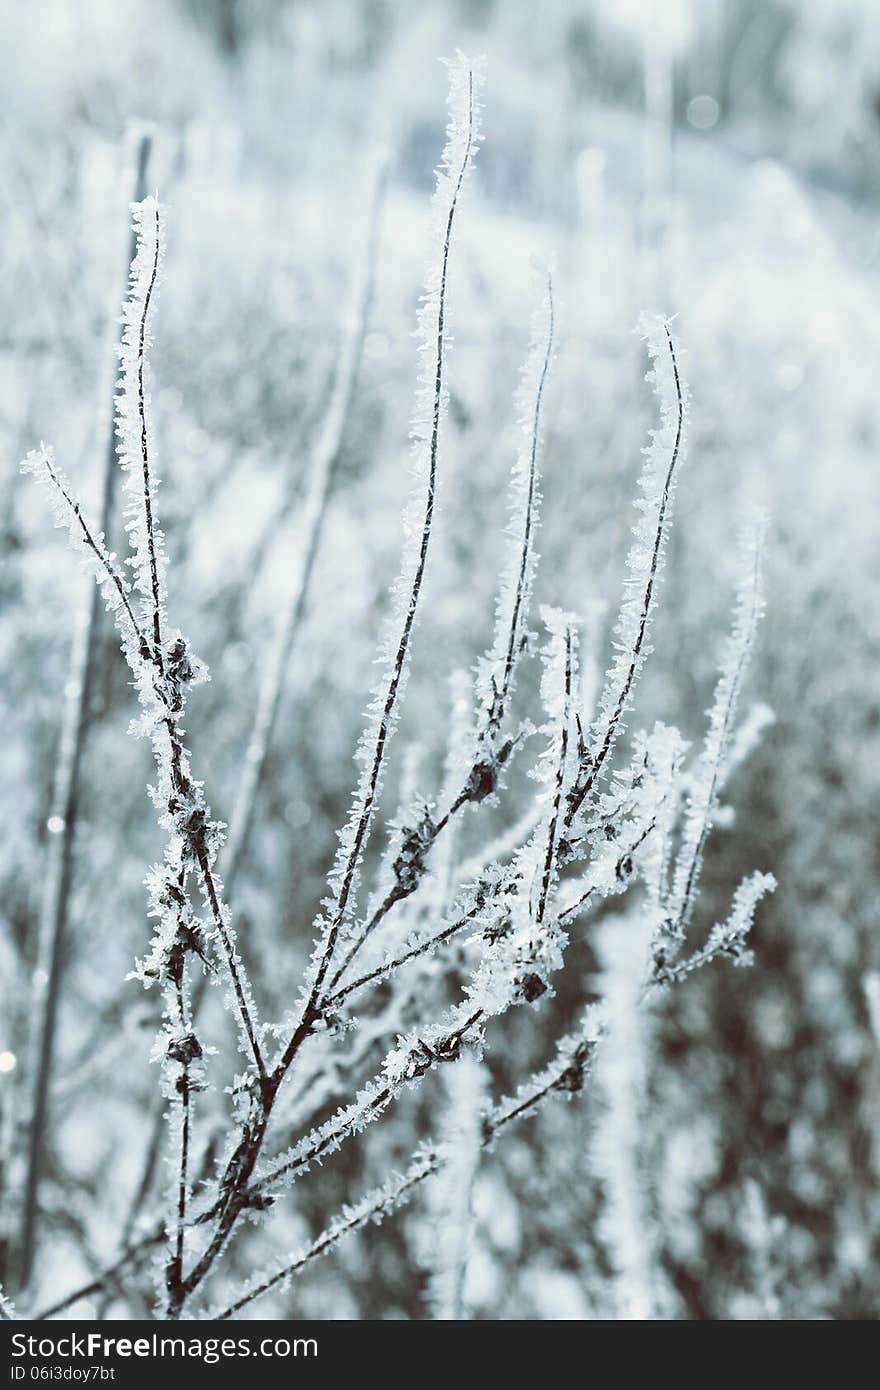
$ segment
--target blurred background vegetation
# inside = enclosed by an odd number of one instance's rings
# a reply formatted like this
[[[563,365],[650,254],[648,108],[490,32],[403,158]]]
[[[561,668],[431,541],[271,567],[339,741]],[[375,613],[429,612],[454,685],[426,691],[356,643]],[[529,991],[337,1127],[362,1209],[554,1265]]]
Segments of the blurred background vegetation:
[[[427,201],[444,128],[445,73],[436,59],[458,47],[488,54],[485,143],[462,223],[452,293],[455,330],[440,529],[386,810],[393,814],[404,745],[418,788],[435,795],[449,716],[448,675],[471,664],[489,632],[504,520],[501,499],[516,437],[510,404],[533,305],[532,251],[556,261],[561,347],[549,404],[538,598],[578,610],[595,626],[618,595],[641,447],[653,418],[633,323],[642,307],[676,314],[693,390],[693,433],[650,672],[639,694],[638,724],[663,716],[699,739],[736,569],[736,524],[758,502],[769,506],[768,613],[747,694],[776,715],[730,792],[736,817],[711,850],[697,933],[722,916],[733,884],[755,866],[775,872],[781,888],[761,910],[753,971],[711,970],[661,1003],[652,1081],[649,1175],[674,1317],[873,1318],[880,1310],[880,1068],[868,1001],[878,959],[877,411],[880,163],[880,29],[871,0],[421,0],[41,0],[8,0],[0,12],[0,177],[4,273],[0,281],[0,518],[3,759],[0,919],[3,1278],[13,1289],[29,1098],[28,1053],[51,792],[79,575],[16,465],[40,438],[51,440],[87,500],[99,485],[94,418],[107,421],[106,343],[116,315],[126,231],[125,127],[145,117],[157,127],[148,179],[170,205],[168,272],[157,322],[154,404],[174,613],[214,677],[192,700],[188,725],[215,814],[229,817],[265,654],[296,545],[306,456],[328,398],[366,211],[373,147],[392,153],[363,366],[306,626],[289,674],[249,855],[233,903],[257,990],[271,1014],[290,1008],[354,775],[351,760],[399,545],[415,362],[411,332],[424,268]],[[147,941],[142,876],[161,844],[145,795],[149,749],[125,738],[133,697],[105,615],[82,772],[35,1283],[46,1298],[62,1292],[111,1257],[141,1171],[155,1077],[147,1062],[155,1021],[151,998],[122,978]],[[608,1266],[595,1221],[603,1196],[589,1168],[590,1100],[548,1109],[485,1161],[467,1300],[477,1318],[603,1317]],[[428,1209],[418,1203],[374,1233],[361,1233],[258,1316],[424,1317],[420,1268]],[[434,1093],[427,1087],[309,1185],[258,1234],[259,1259],[287,1249],[431,1130]],[[541,1059],[549,1012],[574,1009],[594,968],[586,927],[564,990],[527,1018],[504,1021],[490,1059],[499,1086]],[[501,828],[522,813],[515,784],[496,814]],[[136,1289],[100,1311],[142,1313]],[[230,1267],[250,1271],[254,1244],[240,1241]]]

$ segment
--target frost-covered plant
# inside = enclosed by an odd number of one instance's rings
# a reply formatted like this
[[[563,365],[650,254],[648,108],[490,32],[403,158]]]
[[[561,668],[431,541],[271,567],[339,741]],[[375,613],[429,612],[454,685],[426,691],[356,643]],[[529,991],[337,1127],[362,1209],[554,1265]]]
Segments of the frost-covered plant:
[[[516,677],[539,643],[530,629],[545,401],[555,348],[554,283],[546,273],[515,405],[523,439],[511,475],[507,559],[497,598],[493,641],[469,689],[458,680],[442,800],[408,794],[368,898],[361,891],[404,694],[438,517],[451,363],[449,324],[457,220],[479,142],[481,65],[459,57],[450,64],[450,117],[433,205],[435,253],[418,317],[420,371],[412,445],[414,485],[405,513],[405,550],[381,649],[380,672],[356,754],[359,774],[320,912],[299,998],[280,1021],[260,1021],[217,866],[225,837],[193,772],[182,721],[189,690],[207,677],[186,640],[170,623],[149,388],[148,352],[164,247],[165,209],[151,197],[133,208],[138,242],[125,309],[118,413],[131,579],[89,522],[49,447],[31,453],[23,466],[43,483],[113,612],[142,710],[133,730],[150,739],[158,772],[151,794],[167,846],[146,880],[153,938],[134,975],[162,992],[164,1017],[155,1048],[170,1126],[174,1179],[168,1213],[125,1249],[92,1289],[122,1280],[152,1250],[162,1250],[159,1312],[172,1319],[192,1312],[245,1219],[257,1221],[332,1154],[351,1143],[430,1074],[456,1061],[450,1104],[460,1106],[439,1143],[420,1145],[408,1169],[345,1209],[305,1249],[221,1300],[215,1315],[231,1318],[369,1221],[379,1220],[434,1174],[445,1169],[450,1241],[438,1253],[433,1302],[446,1316],[460,1311],[469,1189],[481,1151],[551,1095],[579,1093],[604,1035],[608,1036],[608,1072],[633,1091],[617,1098],[615,1139],[628,1164],[612,1191],[607,1226],[622,1274],[646,1283],[632,1256],[639,1205],[633,1140],[638,1065],[620,1067],[620,1040],[638,1036],[638,1007],[719,954],[743,963],[754,906],[773,881],[759,873],[739,887],[729,920],[689,954],[681,954],[693,912],[702,855],[736,739],[733,715],[760,607],[756,548],[723,668],[703,755],[689,770],[682,737],[662,724],[623,740],[636,685],[647,657],[679,470],[684,459],[688,405],[679,349],[666,318],[645,318],[641,324],[662,419],[645,457],[615,649],[594,714],[583,708],[577,665],[579,622],[573,614],[544,607],[540,715],[534,723],[515,709]],[[605,899],[625,894],[637,949],[616,952],[612,920],[602,935],[609,999],[588,1009],[578,1029],[557,1039],[552,1061],[497,1104],[480,1097],[491,1021],[551,999],[576,925]],[[198,1136],[196,1100],[217,1081],[192,986],[205,972],[221,985],[236,1022],[240,1056],[228,1081],[224,1124]],[[484,806],[499,804],[510,765],[534,741],[535,807],[500,845],[492,839],[467,863],[458,865],[450,827],[467,815],[479,830]],[[298,579],[268,674],[268,707],[274,702],[303,585]],[[314,474],[316,516],[324,516],[339,421]],[[439,957],[453,965],[460,996],[450,1003],[430,966]],[[43,1315],[70,1305],[78,1291]]]
[[[53,826],[41,902],[38,980],[46,983],[34,989],[34,1036],[40,1038],[33,1064],[32,1095],[29,1118],[29,1146],[22,1219],[20,1263],[22,1279],[28,1279],[35,1242],[44,1136],[55,1057],[55,1037],[74,872],[74,845],[80,801],[79,781],[97,672],[99,590],[92,585],[75,626],[53,784],[49,823]],[[115,321],[106,350],[109,368],[106,386],[108,409],[102,409],[95,442],[101,456],[101,530],[109,530],[113,508],[117,462],[112,422],[115,415],[110,398],[117,368]],[[138,126],[129,131],[131,189],[136,203],[146,196],[148,167],[152,141],[152,130]],[[130,234],[127,225],[124,275],[128,273]]]

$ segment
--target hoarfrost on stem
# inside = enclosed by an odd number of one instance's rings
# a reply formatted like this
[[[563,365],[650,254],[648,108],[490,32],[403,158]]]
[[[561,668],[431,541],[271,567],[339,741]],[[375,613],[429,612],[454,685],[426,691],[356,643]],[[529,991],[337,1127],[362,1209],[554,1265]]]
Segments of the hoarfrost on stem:
[[[306,1014],[316,1004],[356,893],[361,862],[382,787],[386,751],[399,717],[399,705],[405,689],[411,642],[428,557],[435,512],[441,428],[448,404],[447,363],[450,342],[447,295],[453,229],[465,180],[473,164],[480,139],[480,90],[484,81],[482,61],[470,62],[461,52],[449,65],[449,85],[447,138],[437,173],[432,208],[432,228],[436,251],[419,310],[416,335],[421,366],[417,385],[415,414],[411,432],[414,487],[404,514],[405,541],[400,574],[392,590],[393,601],[383,645],[386,670],[375,688],[368,710],[368,721],[355,755],[362,768],[347,825],[343,828],[322,917],[318,921],[318,938],[304,992]]]
[[[650,651],[649,635],[663,569],[679,469],[685,457],[690,395],[681,368],[681,353],[674,342],[668,319],[644,314],[638,324],[652,363],[647,379],[652,385],[660,407],[660,426],[652,432],[651,444],[643,450],[645,461],[638,481],[639,495],[634,504],[640,515],[627,558],[623,598],[612,638],[617,655],[606,675],[598,709],[582,748],[578,779],[572,791],[566,818],[569,827],[596,789],[620,734],[637,682]]]
[[[337,1214],[304,1250],[250,1281],[217,1315],[230,1318],[369,1221],[379,1220],[437,1172],[444,1216],[431,1297],[437,1314],[460,1316],[470,1220],[470,1190],[480,1155],[510,1123],[534,1112],[548,1096],[580,1092],[603,1034],[605,1114],[597,1154],[608,1198],[603,1230],[615,1269],[618,1306],[632,1316],[653,1316],[663,1305],[644,1179],[639,1125],[649,1040],[646,1003],[718,955],[747,964],[747,938],[757,904],[774,880],[757,871],[739,885],[728,917],[689,955],[676,959],[691,916],[705,841],[718,816],[718,793],[733,761],[753,739],[756,720],[734,729],[735,709],[761,604],[757,548],[740,593],[703,750],[693,770],[684,772],[685,740],[662,722],[622,740],[649,643],[689,410],[681,354],[666,318],[642,321],[661,418],[645,454],[622,605],[614,630],[615,655],[592,711],[593,673],[583,685],[578,674],[578,620],[558,608],[544,607],[540,727],[508,720],[519,660],[527,653],[540,504],[545,389],[554,353],[554,287],[547,275],[515,401],[522,441],[511,474],[507,558],[497,595],[493,641],[471,682],[456,678],[440,809],[416,787],[433,751],[420,739],[409,752],[398,819],[385,822],[388,844],[363,914],[358,909],[360,882],[404,691],[436,517],[448,392],[450,273],[459,200],[477,150],[482,67],[459,56],[450,66],[450,120],[433,203],[435,257],[418,315],[420,374],[411,448],[415,484],[406,508],[404,554],[380,656],[382,668],[356,754],[360,773],[329,880],[299,1001],[280,1022],[260,1024],[216,866],[225,835],[193,773],[182,721],[190,689],[208,674],[168,619],[167,564],[159,516],[147,360],[164,247],[164,210],[154,198],[135,206],[136,251],[124,313],[117,421],[131,550],[129,577],[86,518],[50,448],[29,455],[23,466],[44,484],[114,613],[141,706],[134,730],[150,739],[158,772],[152,796],[167,843],[146,881],[153,940],[134,974],[162,991],[163,1019],[154,1050],[170,1121],[173,1176],[167,1219],[123,1253],[99,1283],[109,1286],[131,1259],[164,1245],[157,1267],[164,1316],[183,1316],[246,1220],[261,1220],[282,1194],[363,1132],[436,1069],[449,1076],[446,1136],[417,1150],[409,1167]],[[514,1008],[547,1008],[575,926],[598,902],[633,892],[622,914],[605,920],[600,935],[604,1006],[588,1010],[578,1030],[558,1040],[551,1061],[494,1106],[486,1100],[482,1056],[489,1021]],[[246,1064],[232,1079],[224,1124],[200,1150],[195,1140],[213,1048],[202,1042],[191,976],[205,972],[225,982]],[[542,745],[529,770],[536,787],[531,809],[457,865],[454,831],[446,831],[443,855],[431,857],[438,837],[461,809],[502,798],[502,769],[534,733]],[[309,582],[300,574],[265,676],[257,745],[235,842],[243,846],[293,623]],[[316,468],[308,534],[316,547],[354,369],[355,341]],[[373,990],[380,1004],[358,1016],[351,1010]],[[447,980],[430,963],[442,951]],[[295,1070],[299,1089],[283,1084]]]

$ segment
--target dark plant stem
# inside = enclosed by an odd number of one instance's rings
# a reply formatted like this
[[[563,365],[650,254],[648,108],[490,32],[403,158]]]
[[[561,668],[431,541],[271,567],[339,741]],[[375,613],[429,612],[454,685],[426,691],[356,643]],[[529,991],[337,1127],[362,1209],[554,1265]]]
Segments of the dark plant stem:
[[[728,742],[742,684],[751,651],[752,638],[758,618],[760,555],[756,547],[752,574],[751,605],[747,631],[750,635],[743,643],[725,704],[719,746],[719,756],[713,767],[710,785],[705,804],[705,813],[700,832],[690,863],[678,918],[673,932],[680,937],[686,932],[692,913],[705,848],[711,827],[711,818],[715,805],[721,773],[721,759]]]
[[[338,1218],[294,1261],[259,1283],[217,1315],[219,1320],[228,1320],[263,1294],[301,1272],[315,1259],[324,1254],[348,1234],[378,1220],[406,1200],[421,1184],[444,1166],[444,1160],[436,1149],[416,1156],[402,1177],[395,1183],[362,1200],[351,1215]],[[577,1048],[573,1057],[560,1058],[559,1069],[550,1079],[535,1085],[531,1093],[506,1107],[502,1106],[484,1117],[481,1147],[487,1149],[509,1125],[533,1113],[547,1097],[554,1093],[572,1093],[582,1088],[595,1050],[595,1043],[585,1041]]]
[[[184,1060],[178,1082],[181,1112],[181,1131],[178,1180],[177,1215],[175,1237],[166,1272],[166,1286],[168,1294],[167,1316],[171,1319],[177,1318],[183,1295],[183,1268],[187,1204],[191,1092],[188,1062]],[[185,991],[185,962],[181,951],[174,979],[178,1022],[182,1037],[189,1033],[189,1022]]]
[[[553,350],[555,326],[552,276],[547,275],[548,316],[547,341],[536,394],[531,432],[527,498],[520,561],[500,695],[501,709],[497,722],[503,717],[504,706],[508,696],[517,660],[521,625],[525,601],[529,562],[532,550],[537,496],[537,465],[544,392]]]
[[[468,131],[465,149],[448,212],[443,239],[435,341],[435,367],[426,500],[418,556],[405,616],[379,724],[367,786],[330,923],[322,956],[304,1012],[304,1018],[313,1012],[321,996],[324,980],[331,963],[373,817],[374,806],[400,685],[408,653],[426,567],[433,525],[445,363],[445,334],[447,279],[453,227],[462,185],[471,159],[474,133],[474,84],[472,71],[469,75]],[[282,1063],[285,1071],[295,1055],[288,1045]]]
[[[632,692],[653,606],[654,593],[666,527],[666,522],[673,481],[681,447],[684,422],[684,400],[674,343],[667,325],[665,331],[673,371],[677,403],[677,423],[674,443],[661,496],[649,573],[643,597],[639,625],[628,669],[621,687],[614,710],[607,724],[599,749],[573,793],[567,809],[565,824],[569,827],[600,776],[605,762],[615,743],[623,715]]]
[[[98,588],[92,583],[83,624],[76,629],[72,648],[49,820],[61,829],[50,835],[44,895],[41,913],[34,1010],[36,1047],[29,1124],[29,1137],[19,1250],[19,1281],[24,1288],[31,1278],[39,1225],[39,1192],[49,1120],[49,1100],[54,1064],[56,1024],[61,995],[63,963],[74,874],[73,853],[79,806],[79,789],[83,754],[88,733],[90,708],[98,661],[98,640],[101,600]],[[100,532],[108,536],[114,510],[116,462],[114,428],[113,384],[115,380],[117,335],[114,313],[110,320],[108,359],[109,383],[103,387],[97,442],[102,457]],[[152,137],[146,130],[138,135],[132,154],[132,190],[134,202],[145,198]],[[66,498],[83,531],[85,543],[100,560],[100,547],[71,498]],[[111,576],[136,634],[139,629],[118,575]],[[129,237],[126,267],[134,252],[135,238]]]
[[[479,771],[479,764],[492,738],[504,721],[521,644],[530,557],[533,548],[538,496],[538,461],[544,394],[554,347],[555,326],[552,276],[547,275],[548,314],[547,337],[536,392],[530,434],[527,493],[522,540],[501,684],[494,698],[482,712],[482,726],[476,742],[477,750],[475,763],[468,777],[468,783],[426,833],[425,855],[460,811],[473,800],[471,784]],[[410,888],[396,884],[368,921],[364,923],[350,944],[342,961],[331,978],[329,989],[333,990],[350,966],[367,939],[392,908],[412,894],[418,886],[415,882]]]
[[[572,677],[572,630],[566,627],[565,640],[564,692],[564,702],[559,755],[551,814],[548,830],[541,884],[535,912],[535,922],[539,926],[543,923],[552,879],[553,867],[556,859],[557,831],[564,788],[568,750],[569,728],[571,715]]]

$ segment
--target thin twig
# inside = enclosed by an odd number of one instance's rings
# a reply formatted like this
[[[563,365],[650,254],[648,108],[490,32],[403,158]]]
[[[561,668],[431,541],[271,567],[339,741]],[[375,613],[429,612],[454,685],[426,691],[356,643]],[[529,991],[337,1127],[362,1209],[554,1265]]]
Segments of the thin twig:
[[[708,838],[722,771],[722,760],[726,750],[744,676],[751,652],[754,634],[758,621],[761,604],[760,577],[760,548],[756,543],[751,579],[750,609],[743,640],[729,685],[719,733],[718,755],[713,765],[710,783],[705,799],[705,811],[698,836],[694,844],[676,924],[673,929],[673,935],[680,936],[686,931],[693,908],[693,903],[706,843]]]
[[[459,933],[470,924],[482,909],[477,906],[432,936],[396,958],[366,973],[329,996],[327,1000],[327,1008],[332,1011],[349,995],[371,983],[386,979],[408,962],[430,952],[439,945],[443,944]]]
[[[417,561],[401,632],[378,728],[367,785],[323,951],[303,1016],[308,1017],[316,1007],[331,962],[373,816],[374,805],[399,690],[408,653],[426,567],[433,524],[444,380],[447,279],[453,227],[462,185],[471,159],[474,135],[474,78],[472,70],[468,75],[468,122],[465,148],[448,212],[443,240],[435,341],[435,366],[425,509]],[[292,1038],[282,1058],[281,1068],[286,1071],[294,1055]]]
[[[647,631],[661,555],[673,481],[682,443],[684,423],[684,397],[674,343],[668,326],[663,324],[673,372],[677,406],[676,433],[659,505],[650,566],[642,602],[638,631],[631,653],[629,666],[620,690],[615,707],[608,721],[602,742],[581,783],[575,787],[567,809],[565,824],[570,827],[581,806],[596,783],[605,762],[615,742],[622,717],[632,692]]]
[[[143,498],[153,606],[152,619],[156,663],[162,673],[163,663],[161,644],[161,596],[152,508],[152,486],[150,472],[145,392],[144,385],[146,331],[150,306],[157,279],[161,245],[160,211],[157,203],[155,210],[155,245],[151,270],[138,327],[137,382],[137,407],[139,416],[143,482]]]
[[[334,1128],[327,1128],[310,1148],[282,1162],[252,1183],[245,1193],[246,1200],[250,1200],[283,1177],[291,1178],[309,1167],[326,1154],[336,1149],[342,1141],[360,1130],[364,1124],[382,1113],[395,1096],[397,1088],[389,1082],[378,1090],[355,1118],[344,1116]],[[412,1080],[421,1077],[439,1061],[455,1057],[462,1041],[484,1018],[484,1010],[478,1007],[462,1023],[451,1029],[415,1059],[408,1079]]]
[[[29,1127],[28,1161],[23,1202],[18,1274],[24,1287],[29,1281],[35,1252],[39,1214],[38,1191],[47,1126],[54,1057],[55,1030],[61,987],[62,962],[73,880],[73,847],[79,807],[79,783],[97,664],[100,599],[98,588],[92,584],[86,607],[84,625],[76,627],[71,655],[49,820],[53,829],[49,839],[44,898],[41,913],[38,981],[44,981],[35,999],[36,1036],[38,1041]],[[109,536],[113,514],[115,467],[112,387],[105,386],[111,401],[109,413],[102,407],[98,417],[98,446],[102,447],[101,508],[98,535]],[[151,133],[141,129],[132,153],[134,201],[144,198],[152,139]],[[66,500],[83,533],[84,542],[102,565],[107,551],[92,534],[77,504],[67,495]],[[137,636],[141,635],[121,579],[112,566],[107,570]],[[115,313],[110,320],[109,382],[115,381],[116,339]],[[65,490],[47,460],[47,468],[62,495]],[[133,252],[133,237],[126,238]]]
[[[517,566],[514,596],[506,645],[500,688],[496,685],[493,694],[482,711],[482,725],[476,739],[476,756],[465,785],[435,822],[427,827],[424,854],[428,854],[439,837],[460,811],[475,799],[475,790],[479,785],[481,768],[491,740],[504,722],[514,673],[522,645],[522,632],[529,587],[529,570],[538,505],[538,463],[545,389],[554,348],[555,324],[552,275],[547,274],[547,333],[533,405],[528,448],[528,467],[522,538]],[[331,991],[344,975],[370,935],[395,905],[410,896],[417,886],[414,882],[409,888],[396,883],[370,919],[364,922],[349,944],[345,956],[331,978]],[[512,740],[505,754],[508,759],[519,740]]]
[[[565,637],[564,697],[559,757],[556,774],[552,808],[549,822],[541,885],[535,912],[535,922],[539,926],[543,923],[556,857],[558,824],[564,788],[568,751],[569,728],[571,716],[572,674],[572,648],[573,638],[571,626],[566,626]]]
[[[548,273],[547,284],[548,324],[546,345],[535,398],[529,450],[528,484],[521,554],[500,694],[501,707],[497,723],[503,718],[505,702],[509,694],[518,654],[521,622],[525,604],[536,511],[538,474],[538,460],[544,392],[553,352],[555,329],[554,297],[552,276]]]
[[[190,1135],[191,1091],[188,1058],[184,1055],[177,1087],[180,1096],[181,1122],[176,1223],[173,1246],[166,1269],[166,1286],[169,1298],[167,1312],[169,1319],[177,1316],[183,1293],[183,1267],[188,1187],[188,1170]],[[180,951],[175,980],[179,1028],[182,1037],[186,1038],[190,1031],[185,989],[185,959]]]
[[[425,1180],[440,1170],[445,1164],[444,1154],[433,1148],[416,1155],[403,1176],[369,1194],[359,1202],[353,1211],[338,1218],[291,1263],[261,1281],[216,1315],[217,1320],[227,1320],[265,1293],[299,1273],[315,1259],[329,1250],[346,1235],[380,1219],[412,1194]],[[499,1133],[515,1121],[534,1112],[547,1097],[555,1092],[572,1093],[581,1089],[596,1043],[584,1040],[574,1054],[560,1052],[556,1074],[534,1079],[534,1088],[530,1094],[500,1105],[483,1118],[481,1148],[489,1148]]]

